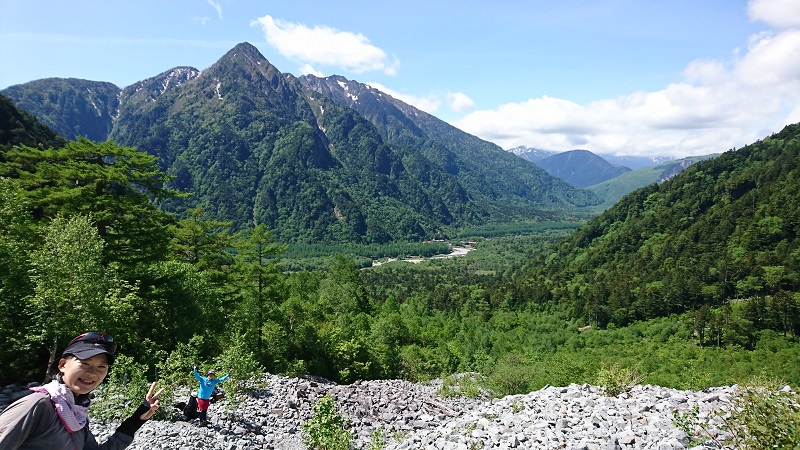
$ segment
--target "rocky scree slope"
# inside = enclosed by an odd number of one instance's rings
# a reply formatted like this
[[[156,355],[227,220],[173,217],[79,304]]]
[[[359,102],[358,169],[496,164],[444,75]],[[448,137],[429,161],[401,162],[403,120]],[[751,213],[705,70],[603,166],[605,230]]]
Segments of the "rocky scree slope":
[[[246,397],[237,402],[227,399],[211,406],[209,427],[200,428],[195,421],[150,421],[144,425],[129,448],[134,450],[173,449],[243,450],[254,449],[300,450],[306,448],[302,440],[301,424],[312,417],[312,405],[329,393],[335,401],[338,411],[347,418],[356,449],[372,448],[374,430],[380,430],[385,438],[384,450],[417,449],[456,450],[485,449],[570,449],[574,450],[643,449],[669,450],[691,448],[689,437],[673,424],[673,411],[688,412],[697,405],[700,417],[709,420],[709,427],[716,438],[723,437],[709,412],[728,406],[737,387],[720,387],[697,391],[685,391],[648,385],[638,386],[617,397],[607,397],[594,385],[573,385],[564,387],[547,387],[527,394],[491,399],[476,399],[461,397],[440,398],[437,394],[442,385],[441,380],[420,384],[397,380],[368,381],[342,385],[311,377],[291,378],[265,374],[259,385],[265,387],[252,389]],[[100,442],[115,430],[117,424],[100,424],[95,422],[90,426]],[[10,385],[0,393],[0,409],[20,394],[19,388]],[[705,444],[693,448],[716,448]]]

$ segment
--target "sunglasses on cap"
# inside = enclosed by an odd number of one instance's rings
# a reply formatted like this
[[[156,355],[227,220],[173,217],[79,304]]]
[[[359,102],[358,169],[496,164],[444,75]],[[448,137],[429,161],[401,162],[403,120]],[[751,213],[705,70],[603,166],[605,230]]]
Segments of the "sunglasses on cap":
[[[68,348],[77,342],[85,342],[97,345],[101,345],[108,351],[115,355],[117,346],[116,342],[112,336],[97,332],[87,332],[89,333],[84,333],[76,337],[71,341],[69,343],[66,348]]]

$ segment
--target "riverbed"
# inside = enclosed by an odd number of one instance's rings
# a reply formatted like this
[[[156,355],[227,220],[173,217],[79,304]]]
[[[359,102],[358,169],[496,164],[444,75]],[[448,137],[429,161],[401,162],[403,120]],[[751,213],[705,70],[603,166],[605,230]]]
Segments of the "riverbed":
[[[391,262],[399,261],[403,261],[417,264],[430,259],[441,259],[462,256],[475,249],[472,247],[453,247],[451,252],[446,254],[441,254],[435,255],[429,258],[419,257],[405,258],[401,259],[395,258],[389,258],[385,261],[374,260],[371,267],[374,267]]]

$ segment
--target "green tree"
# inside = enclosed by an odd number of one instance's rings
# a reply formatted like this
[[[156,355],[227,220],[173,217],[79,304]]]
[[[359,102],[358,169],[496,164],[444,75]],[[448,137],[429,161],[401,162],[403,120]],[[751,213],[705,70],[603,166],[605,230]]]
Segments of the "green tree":
[[[6,152],[0,166],[0,176],[7,177],[25,192],[35,219],[52,218],[59,214],[66,217],[78,214],[91,215],[98,232],[105,242],[104,257],[105,262],[113,260],[127,265],[156,260],[165,254],[168,238],[166,226],[173,218],[150,201],[181,195],[175,191],[164,189],[163,185],[170,178],[158,169],[156,158],[131,147],[121,147],[112,142],[95,143],[81,137],[62,148],[41,150],[36,148],[21,146]]]
[[[794,294],[785,290],[779,290],[772,298],[769,304],[770,314],[776,330],[782,332],[785,338],[790,331],[795,331],[798,324],[798,319],[800,316],[800,309]]]
[[[233,258],[231,250],[233,243],[228,231],[231,226],[231,222],[224,222],[208,219],[202,207],[187,210],[187,217],[170,227],[172,236],[170,244],[170,251],[176,259],[195,265],[200,271],[209,270],[220,270],[233,264]]]
[[[259,358],[263,357],[265,350],[263,345],[264,339],[264,326],[272,309],[276,309],[280,303],[281,293],[281,285],[283,276],[276,266],[276,256],[284,251],[286,247],[275,243],[270,232],[264,224],[258,224],[252,229],[242,234],[237,244],[236,267],[234,271],[237,276],[237,285],[239,289],[240,300],[236,314],[237,328],[246,336],[256,333],[256,345],[254,350]]]
[[[156,344],[156,349],[169,353],[176,348],[177,344],[188,342],[194,334],[205,335],[219,332],[225,330],[226,322],[222,316],[221,298],[213,283],[205,273],[199,272],[189,263],[177,261],[163,261],[150,264],[140,272],[142,283],[141,295],[142,300],[138,307],[138,313],[142,320],[137,325],[137,331],[143,339],[148,339]]]
[[[113,333],[122,320],[135,322],[130,303],[135,301],[135,294],[130,286],[126,285],[102,265],[103,242],[93,224],[93,220],[87,216],[78,215],[68,219],[57,215],[45,229],[44,244],[31,255],[31,278],[34,284],[34,292],[30,299],[33,315],[31,330],[48,349],[49,356],[48,367],[53,363],[58,348],[73,336],[86,331],[95,330]]]
[[[353,440],[353,434],[345,428],[345,418],[336,411],[334,399],[328,394],[317,401],[312,409],[313,413],[312,418],[300,425],[303,431],[303,440],[310,449],[319,450],[349,450]]]
[[[693,337],[696,337],[698,346],[702,347],[705,341],[706,333],[713,318],[711,310],[708,305],[704,305],[698,309],[687,314],[687,318],[690,322]]]
[[[30,339],[26,339],[26,331],[30,318],[30,311],[25,298],[32,294],[33,288],[29,275],[30,267],[29,255],[33,252],[37,241],[28,205],[21,191],[8,180],[0,178],[0,341],[7,343],[0,350],[0,359],[3,363],[0,372],[0,385],[18,380],[11,376],[28,375],[24,361],[30,361],[31,347]]]

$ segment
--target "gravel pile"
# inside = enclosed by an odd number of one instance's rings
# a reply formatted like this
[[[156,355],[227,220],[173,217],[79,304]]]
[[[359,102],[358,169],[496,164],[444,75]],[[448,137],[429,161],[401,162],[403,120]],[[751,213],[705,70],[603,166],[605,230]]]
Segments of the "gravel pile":
[[[334,399],[339,412],[347,418],[355,439],[355,449],[368,449],[373,442],[372,434],[377,429],[385,438],[384,450],[418,449],[449,450],[498,449],[558,449],[581,450],[646,449],[666,450],[691,448],[688,436],[673,425],[673,411],[687,412],[697,405],[701,417],[706,418],[711,410],[726,406],[730,402],[736,387],[721,387],[698,391],[684,391],[648,385],[638,386],[617,397],[605,397],[596,386],[572,385],[564,387],[548,387],[523,395],[515,395],[497,399],[441,398],[437,396],[441,381],[419,384],[396,380],[369,381],[340,385],[318,378],[290,378],[265,374],[261,389],[256,389],[236,404],[230,398],[211,405],[208,427],[199,427],[197,421],[150,421],[141,428],[129,450],[178,449],[238,450],[251,449],[305,450],[300,424],[312,417],[312,407],[318,399],[329,393]],[[116,425],[92,423],[91,427],[100,442],[115,429]],[[0,409],[19,393],[13,386],[0,391]],[[714,448],[708,444],[694,449]],[[722,432],[711,431],[719,438]]]

